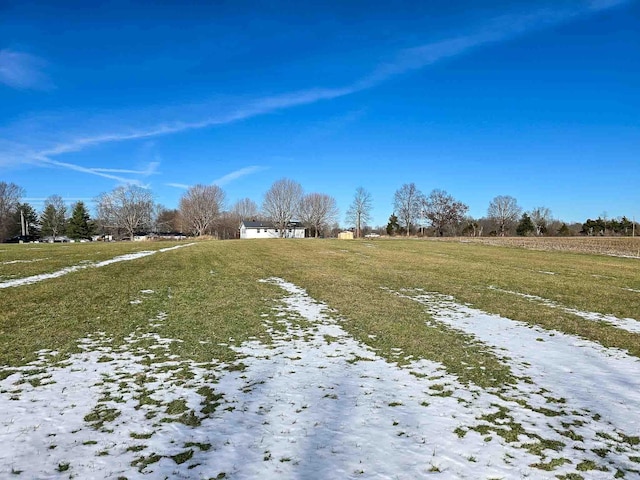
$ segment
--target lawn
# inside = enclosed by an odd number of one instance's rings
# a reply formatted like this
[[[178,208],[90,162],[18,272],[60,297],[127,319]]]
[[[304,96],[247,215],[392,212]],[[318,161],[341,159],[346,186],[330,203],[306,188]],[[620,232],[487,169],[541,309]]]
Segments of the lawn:
[[[589,249],[543,245],[414,240],[339,241],[338,240],[277,240],[0,246],[0,438],[16,450],[0,453],[0,476],[79,478],[256,478],[368,478],[381,475],[410,479],[435,473],[445,478],[632,478],[640,474],[640,316],[640,259],[598,254]]]

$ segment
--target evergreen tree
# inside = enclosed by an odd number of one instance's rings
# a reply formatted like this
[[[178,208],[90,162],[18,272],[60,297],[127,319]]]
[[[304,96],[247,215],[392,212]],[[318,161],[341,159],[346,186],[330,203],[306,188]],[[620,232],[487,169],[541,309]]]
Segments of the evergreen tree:
[[[386,231],[388,235],[392,236],[399,232],[400,231],[400,227],[399,225],[397,216],[393,213],[389,218],[389,222],[386,228]]]
[[[570,236],[571,234],[571,232],[566,223],[563,223],[561,227],[559,228],[558,233],[559,236]]]
[[[606,222],[601,218],[599,217],[595,220],[589,219],[582,225],[582,229],[581,233],[591,236],[596,235],[604,235],[606,230]]]
[[[527,236],[535,231],[535,226],[532,221],[530,217],[527,213],[523,213],[520,221],[516,229],[517,235],[522,236]]]
[[[79,201],[73,205],[72,215],[68,222],[66,232],[69,237],[73,239],[90,239],[95,230],[95,224],[91,219],[84,203],[85,202]]]
[[[46,200],[45,204],[45,208],[41,216],[42,235],[51,236],[55,239],[64,233],[66,221],[67,208],[62,198],[57,195],[53,195]]]

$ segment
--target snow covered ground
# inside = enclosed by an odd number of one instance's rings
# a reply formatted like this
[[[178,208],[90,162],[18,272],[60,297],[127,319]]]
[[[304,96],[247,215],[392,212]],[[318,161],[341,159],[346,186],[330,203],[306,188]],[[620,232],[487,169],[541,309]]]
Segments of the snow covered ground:
[[[631,356],[555,332],[547,332],[463,306],[449,298],[416,291],[391,292],[425,303],[433,319],[471,333],[493,347],[519,378],[516,384],[488,390],[461,383],[438,363],[421,359],[403,367],[384,359],[345,331],[337,314],[308,296],[304,290],[277,277],[264,280],[283,289],[287,296],[262,318],[271,336],[270,344],[253,339],[235,348],[240,358],[231,366],[213,360],[200,364],[172,356],[169,347],[175,340],[160,336],[166,314],[160,311],[147,327],[133,332],[121,346],[99,332],[81,341],[82,352],[60,361],[52,351],[39,351],[39,359],[0,381],[0,444],[12,447],[0,449],[0,477],[23,478],[261,478],[268,479],[403,478],[551,478],[577,470],[585,478],[610,478],[623,471],[628,479],[640,475],[640,445],[637,413],[640,409],[640,363]],[[141,302],[156,292],[144,289]]]

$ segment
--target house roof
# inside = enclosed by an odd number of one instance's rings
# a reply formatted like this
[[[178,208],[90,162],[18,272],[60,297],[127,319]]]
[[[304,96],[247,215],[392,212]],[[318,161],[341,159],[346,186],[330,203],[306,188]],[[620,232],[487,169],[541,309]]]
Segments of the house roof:
[[[263,221],[248,221],[246,220],[242,222],[245,228],[268,228],[273,229],[277,228],[273,222]],[[294,221],[288,223],[287,228],[303,228],[303,223]]]
[[[275,228],[275,226],[272,222],[254,221],[246,221],[246,220],[241,223],[247,228]]]

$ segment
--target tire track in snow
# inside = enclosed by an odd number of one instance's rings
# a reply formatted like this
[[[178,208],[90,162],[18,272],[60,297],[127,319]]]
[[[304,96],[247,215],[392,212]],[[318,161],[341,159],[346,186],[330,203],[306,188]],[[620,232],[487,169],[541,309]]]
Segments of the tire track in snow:
[[[368,457],[378,475],[394,476],[394,472],[406,472],[406,478],[421,477],[430,471],[413,469],[416,458],[430,461],[425,451],[424,439],[428,439],[425,450],[434,449],[431,459],[445,478],[509,478],[531,476],[535,478],[553,478],[560,473],[575,473],[576,466],[593,464],[604,470],[589,472],[591,478],[611,478],[611,468],[632,471],[636,465],[629,457],[637,453],[637,449],[625,444],[626,437],[605,421],[595,420],[587,411],[567,406],[570,411],[549,403],[553,398],[540,386],[523,381],[517,387],[485,390],[473,385],[463,385],[452,375],[445,373],[444,365],[425,360],[416,361],[405,368],[389,363],[345,332],[331,315],[328,307],[311,299],[304,290],[281,279],[268,279],[290,294],[283,299],[287,311],[297,314],[316,328],[315,337],[326,335],[337,340],[329,344],[338,350],[335,355],[328,353],[326,347],[304,344],[292,353],[293,358],[309,356],[309,345],[324,369],[338,370],[335,384],[337,397],[343,400],[350,419],[360,419],[358,408],[375,398],[376,409],[369,407],[378,417],[388,416],[390,410],[383,407],[398,403],[396,417],[406,419],[396,436],[390,435],[388,427],[363,424],[356,427],[342,426],[340,438],[354,437],[387,444]],[[267,382],[268,388],[298,391],[298,383],[287,377],[280,386]],[[422,437],[423,443],[418,446],[399,442],[397,436],[400,432],[415,440]],[[282,348],[290,348],[292,328],[290,324],[282,338],[286,343]],[[548,464],[555,461],[551,473],[535,468],[533,464]],[[313,382],[313,371],[299,374],[303,382]],[[356,375],[361,375],[357,387],[349,391],[347,387]],[[351,359],[366,358],[365,362],[344,362],[345,355]],[[593,450],[607,451],[605,461]],[[350,455],[362,455],[367,449],[363,447]],[[391,464],[391,468],[378,462],[379,457]],[[519,429],[519,434],[510,436],[510,429]],[[485,446],[484,451],[476,442],[481,439]],[[309,334],[300,328],[298,337]],[[502,440],[501,434],[516,440]],[[347,389],[346,398],[341,389]],[[539,447],[543,453],[534,453]]]
[[[619,349],[603,347],[599,344],[557,331],[551,331],[522,322],[513,320],[457,303],[453,297],[436,293],[425,292],[422,288],[391,293],[416,301],[426,306],[429,314],[435,320],[474,336],[485,344],[497,348],[510,359],[506,361],[518,376],[530,378],[538,385],[566,399],[571,407],[585,409],[601,416],[618,430],[634,436],[640,436],[640,360]]]
[[[502,289],[494,286],[489,286],[488,288],[499,292],[521,297],[533,302],[552,308],[556,308],[590,321],[606,323],[616,328],[622,329],[634,333],[640,333],[640,321],[632,318],[619,318],[612,315],[607,315],[595,312],[591,312],[581,311],[577,309],[564,306],[548,299],[534,295]]]
[[[195,245],[194,242],[189,244],[179,245],[151,251],[143,251],[117,256],[113,258],[99,262],[93,263],[86,263],[72,266],[53,272],[45,274],[41,274],[0,282],[0,289],[7,288],[17,287],[25,285],[37,283],[42,281],[60,277],[74,272],[90,268],[98,268],[119,262],[133,260],[155,254],[159,252],[164,252],[176,249]]]

